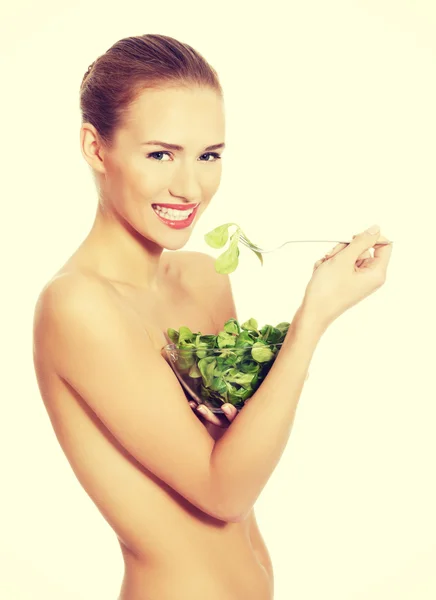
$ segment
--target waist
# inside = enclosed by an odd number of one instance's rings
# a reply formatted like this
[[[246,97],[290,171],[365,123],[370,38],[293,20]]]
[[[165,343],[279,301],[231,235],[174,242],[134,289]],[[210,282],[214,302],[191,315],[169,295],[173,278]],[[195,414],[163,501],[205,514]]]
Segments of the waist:
[[[205,600],[258,600],[273,600],[273,587],[272,574],[263,566],[254,552],[247,548],[246,552],[233,552],[230,548],[227,553],[214,554],[213,549],[205,547],[194,554],[188,551],[178,556],[169,556],[164,560],[153,560],[149,562],[144,558],[140,560],[123,551],[125,571],[119,600]]]

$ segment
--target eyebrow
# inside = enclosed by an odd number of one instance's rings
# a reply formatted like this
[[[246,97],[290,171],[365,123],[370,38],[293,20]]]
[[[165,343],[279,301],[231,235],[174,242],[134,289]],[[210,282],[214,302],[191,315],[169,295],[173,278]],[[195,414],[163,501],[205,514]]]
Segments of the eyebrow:
[[[184,147],[176,144],[172,144],[155,140],[146,142],[142,142],[141,145],[158,145],[170,150],[183,151]],[[225,148],[225,144],[223,143],[213,145],[209,146],[204,149],[206,151],[210,151],[218,149]]]

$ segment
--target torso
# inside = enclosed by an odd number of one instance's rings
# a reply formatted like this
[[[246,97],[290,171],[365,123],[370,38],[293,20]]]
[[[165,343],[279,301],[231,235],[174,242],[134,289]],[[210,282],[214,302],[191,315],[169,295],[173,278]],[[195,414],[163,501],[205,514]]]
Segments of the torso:
[[[213,519],[179,496],[161,481],[151,476],[117,443],[80,398],[73,395],[52,369],[49,357],[39,356],[37,373],[42,395],[58,439],[79,481],[117,535],[125,564],[125,573],[119,600],[253,600],[273,600],[272,570],[269,555],[257,528],[254,542],[247,522],[227,523]],[[167,342],[165,333],[169,326],[177,330],[182,324],[202,333],[218,333],[222,323],[216,323],[201,288],[202,276],[192,263],[196,253],[164,253],[161,258],[168,284],[160,296],[140,295],[116,285],[112,286],[126,301],[126,310],[134,309],[138,316],[138,325],[147,329],[157,353]],[[71,259],[58,274],[80,268],[80,261]]]

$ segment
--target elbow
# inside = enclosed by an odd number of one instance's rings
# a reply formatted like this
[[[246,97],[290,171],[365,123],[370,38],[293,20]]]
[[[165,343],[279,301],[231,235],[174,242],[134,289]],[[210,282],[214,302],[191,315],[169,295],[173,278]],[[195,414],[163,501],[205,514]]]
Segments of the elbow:
[[[225,522],[238,523],[244,521],[251,511],[252,506],[248,507],[244,506],[241,494],[237,495],[238,489],[234,489],[232,494],[228,488],[228,485],[225,485],[215,476],[211,478],[211,486],[209,492],[209,505],[212,509],[209,513],[217,519]]]

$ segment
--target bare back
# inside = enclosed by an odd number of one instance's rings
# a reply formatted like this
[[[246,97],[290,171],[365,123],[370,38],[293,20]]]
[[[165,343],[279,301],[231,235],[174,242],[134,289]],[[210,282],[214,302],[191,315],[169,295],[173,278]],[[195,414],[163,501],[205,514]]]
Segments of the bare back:
[[[273,583],[270,559],[254,520],[232,523],[216,519],[198,509],[134,459],[113,436],[79,395],[57,375],[50,357],[41,345],[35,356],[35,364],[40,390],[58,440],[78,480],[117,535],[123,555],[126,569],[119,600],[205,600],[271,600]],[[204,333],[218,333],[222,326],[209,301],[212,290],[208,286],[211,279],[198,268],[196,253],[164,253],[161,258],[163,285],[160,294],[138,293],[108,281],[101,281],[115,302],[121,302],[127,312],[134,311],[139,328],[144,328],[152,340],[157,354],[166,343],[165,333],[169,327],[176,329],[183,325]],[[73,257],[56,276],[81,268],[80,258]],[[155,398],[152,402],[164,402],[164,398]],[[88,370],[92,378],[92,364]]]

